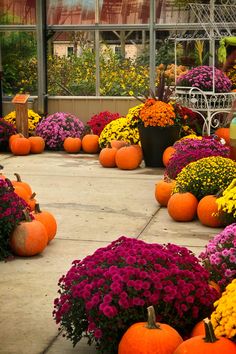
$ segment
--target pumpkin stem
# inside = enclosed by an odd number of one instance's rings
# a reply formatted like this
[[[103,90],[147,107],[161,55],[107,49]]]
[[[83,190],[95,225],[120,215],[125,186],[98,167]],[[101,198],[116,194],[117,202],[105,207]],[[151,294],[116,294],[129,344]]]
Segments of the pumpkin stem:
[[[33,200],[36,195],[36,193],[34,191],[30,197],[30,200]]]
[[[41,213],[41,209],[40,208],[39,203],[36,203],[35,206],[35,210],[34,211],[37,215],[37,213]]]
[[[25,219],[26,222],[31,222],[32,220],[28,211],[26,210],[28,209],[25,209],[21,212],[23,212]]]
[[[211,321],[207,318],[202,321],[204,321],[205,333],[204,341],[209,343],[213,343],[217,341],[218,340],[216,336],[215,335],[213,327]]]
[[[153,306],[149,306],[147,309],[148,314],[148,318],[147,323],[145,327],[149,329],[160,329],[160,327],[156,322],[156,318],[155,311]]]
[[[14,173],[15,177],[16,175],[17,182],[22,182],[20,175],[18,173]]]

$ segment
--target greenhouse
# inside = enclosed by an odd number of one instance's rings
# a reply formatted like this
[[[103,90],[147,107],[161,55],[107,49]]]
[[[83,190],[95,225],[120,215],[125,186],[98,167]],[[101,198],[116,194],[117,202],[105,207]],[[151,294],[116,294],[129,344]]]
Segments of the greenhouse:
[[[175,354],[236,353],[236,73],[236,2],[227,0],[0,0],[0,290],[0,354]]]

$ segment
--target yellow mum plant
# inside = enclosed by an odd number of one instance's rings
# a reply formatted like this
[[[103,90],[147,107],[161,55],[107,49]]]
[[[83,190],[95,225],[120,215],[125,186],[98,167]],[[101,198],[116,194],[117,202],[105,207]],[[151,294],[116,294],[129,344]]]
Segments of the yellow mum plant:
[[[28,109],[28,124],[29,134],[32,135],[34,134],[36,127],[39,122],[41,118],[41,116],[32,110],[30,109]],[[16,127],[16,111],[12,111],[4,117],[4,120],[12,124],[13,124],[14,127]]]
[[[227,224],[236,221],[236,178],[233,179],[233,180],[227,188],[223,191],[223,195],[219,198],[216,200],[220,214],[221,217]]]
[[[214,330],[216,337],[226,337],[235,340],[236,338],[236,279],[234,279],[226,288],[225,292],[223,293],[221,298],[214,303],[215,310],[211,316],[211,320]]]

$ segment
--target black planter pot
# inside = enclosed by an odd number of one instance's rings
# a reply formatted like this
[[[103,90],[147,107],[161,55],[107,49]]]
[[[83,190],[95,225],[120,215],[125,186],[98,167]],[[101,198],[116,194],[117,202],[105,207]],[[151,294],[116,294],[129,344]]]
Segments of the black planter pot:
[[[144,159],[146,167],[164,167],[163,163],[162,158],[164,150],[169,146],[173,145],[175,141],[179,140],[180,134],[180,127],[176,126],[160,127],[152,127],[154,126],[145,127],[141,124],[139,127],[140,140],[143,152]]]

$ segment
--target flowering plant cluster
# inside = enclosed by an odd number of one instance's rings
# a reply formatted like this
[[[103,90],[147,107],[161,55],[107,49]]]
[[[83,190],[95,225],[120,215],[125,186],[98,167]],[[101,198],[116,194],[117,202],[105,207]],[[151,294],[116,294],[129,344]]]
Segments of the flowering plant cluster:
[[[180,172],[185,166],[191,162],[196,161],[204,157],[213,156],[220,156],[229,157],[230,150],[228,146],[224,145],[214,137],[203,137],[202,139],[188,138],[178,141],[172,146],[175,148],[175,152],[171,157],[166,167],[166,172],[170,179],[175,179]]]
[[[99,144],[101,148],[103,148],[109,145],[112,140],[122,140],[127,142],[131,144],[137,144],[139,141],[139,133],[138,128],[133,126],[128,119],[124,117],[120,117],[120,118],[114,120],[107,124],[101,133],[99,139]]]
[[[220,287],[223,292],[225,288],[236,276],[236,270],[235,266],[236,262],[236,222],[226,227],[223,231],[218,234],[212,239],[207,244],[204,251],[200,253],[199,257],[202,261],[203,266],[209,271],[210,275],[210,279],[216,282]]]
[[[199,200],[203,197],[207,195],[215,195],[220,191],[226,189],[235,177],[236,173],[236,162],[228,158],[220,156],[209,156],[190,163],[183,168],[181,172],[177,175],[176,180],[176,185],[173,192],[190,192],[196,196]]]
[[[170,104],[162,101],[156,100],[152,98],[148,98],[145,102],[143,107],[141,108],[140,113],[140,118],[143,123],[145,127],[150,126],[158,126],[162,127],[171,126],[175,124],[176,115],[174,109],[173,105]]]
[[[32,110],[30,109],[28,109],[28,126],[29,134],[32,135],[34,134],[37,124],[40,122],[41,118],[41,116]],[[4,120],[14,125],[15,128],[16,126],[16,111],[12,111],[4,117]]]
[[[140,110],[143,108],[144,104],[145,103],[142,103],[138,105],[130,108],[127,113],[126,117],[128,121],[130,126],[134,127],[138,127],[138,125],[140,122]]]
[[[181,86],[192,87],[196,87],[204,91],[213,91],[213,66],[199,66],[190,70],[186,73],[178,77],[177,81],[177,85]],[[230,92],[232,84],[230,80],[223,71],[216,68],[214,68],[215,76],[214,74],[215,84],[214,90],[219,93],[222,92]]]
[[[14,228],[23,220],[26,220],[24,215],[23,210],[27,209],[30,213],[30,210],[26,202],[16,194],[10,180],[7,179],[5,180],[1,178],[0,181],[0,261],[11,255],[11,249],[10,251],[9,241],[10,235]]]
[[[219,214],[220,217],[225,224],[230,224],[230,223],[235,221],[236,219],[236,178],[234,178],[230,185],[224,190],[222,196],[216,200],[218,206]]]
[[[234,279],[226,288],[224,293],[223,293],[221,298],[214,303],[215,309],[211,316],[211,320],[216,337],[225,337],[230,339],[235,342],[236,338],[236,329],[235,325],[236,321],[236,279]]]
[[[13,124],[9,123],[5,120],[1,118],[0,119],[0,148],[1,150],[5,150],[7,149],[9,144],[9,140],[10,136],[16,133],[16,130]]]
[[[226,74],[227,76],[230,80],[232,84],[232,89],[235,89],[236,87],[236,61],[234,61],[233,65],[232,65],[227,69]]]
[[[36,134],[40,136],[44,139],[45,143],[47,149],[52,150],[63,150],[63,143],[66,137],[77,137],[81,138],[84,132],[85,128],[83,122],[79,118],[72,114],[68,113],[61,112],[57,112],[42,119],[40,123],[37,126],[36,130]]]
[[[99,114],[93,115],[89,121],[87,123],[88,125],[91,129],[93,133],[99,136],[106,125],[111,122],[111,121],[120,117],[120,114],[118,113],[112,113],[108,111],[103,111],[105,112],[100,112]]]
[[[61,277],[59,281],[59,297],[55,299],[53,315],[56,321],[66,333],[66,337],[72,341],[74,345],[83,337],[88,337],[90,345],[94,340],[100,353],[112,354],[117,353],[118,344],[123,334],[133,322],[146,321],[146,307],[153,304],[157,316],[157,320],[170,324],[182,334],[186,335],[197,320],[211,313],[213,303],[218,297],[217,291],[208,285],[209,274],[200,264],[199,260],[186,248],[171,244],[166,245],[145,243],[144,241],[122,236],[107,246],[96,250],[94,254],[81,261],[76,259],[66,275]]]

